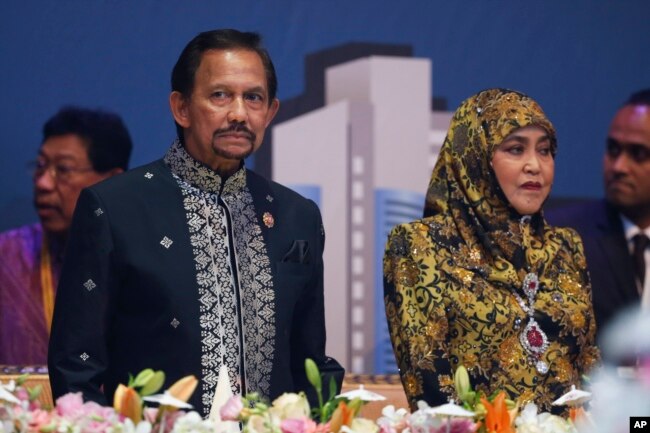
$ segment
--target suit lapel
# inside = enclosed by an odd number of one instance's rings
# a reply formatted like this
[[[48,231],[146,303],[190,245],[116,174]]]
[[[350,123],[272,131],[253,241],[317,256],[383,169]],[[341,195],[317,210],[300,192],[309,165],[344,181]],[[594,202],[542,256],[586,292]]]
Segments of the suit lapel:
[[[278,211],[277,213],[278,205],[277,200],[271,187],[270,182],[266,179],[247,169],[247,185],[251,193],[254,203],[257,220],[262,230],[262,234],[270,257],[276,257],[275,252],[270,250],[277,244],[271,240],[274,234],[278,231],[277,225]]]
[[[607,259],[622,295],[626,299],[638,299],[638,292],[636,288],[636,284],[633,267],[623,229],[622,222],[616,210],[605,204],[604,212],[599,213],[600,217],[597,226],[601,234],[598,238],[598,243],[604,255]]]

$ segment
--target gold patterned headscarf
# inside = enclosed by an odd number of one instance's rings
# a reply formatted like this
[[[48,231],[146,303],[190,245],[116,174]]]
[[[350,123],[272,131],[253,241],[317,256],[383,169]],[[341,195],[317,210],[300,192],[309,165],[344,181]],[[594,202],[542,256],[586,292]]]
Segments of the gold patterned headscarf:
[[[553,126],[537,103],[526,95],[515,91],[503,89],[488,89],[465,100],[455,113],[428,187],[424,212],[425,217],[435,216],[434,220],[440,229],[430,234],[438,245],[451,251],[465,251],[470,262],[467,267],[477,270],[482,267],[487,279],[515,284],[521,280],[522,269],[533,266],[543,269],[545,262],[551,260],[558,245],[553,241],[551,232],[546,233],[546,226],[540,211],[525,224],[521,225],[521,217],[509,203],[499,185],[490,163],[496,148],[506,137],[517,129],[532,125],[541,126],[550,135],[552,155],[556,153],[556,134]],[[513,272],[521,274],[518,279]]]

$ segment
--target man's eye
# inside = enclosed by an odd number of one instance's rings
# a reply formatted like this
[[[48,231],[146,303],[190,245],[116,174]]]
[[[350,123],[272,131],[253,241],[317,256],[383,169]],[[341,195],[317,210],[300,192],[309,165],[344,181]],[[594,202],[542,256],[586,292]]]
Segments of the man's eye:
[[[215,91],[217,92],[213,92],[212,96],[216,98],[222,99],[223,98],[227,97],[227,93],[222,91]]]
[[[630,146],[629,151],[630,156],[637,162],[644,162],[650,158],[650,150],[642,146],[636,145],[632,145],[634,146]]]
[[[65,165],[56,165],[55,168],[56,172],[61,175],[65,175],[70,173],[74,171],[75,169],[72,167]]]
[[[259,94],[246,94],[245,96],[247,100],[256,102],[263,101],[263,96]]]

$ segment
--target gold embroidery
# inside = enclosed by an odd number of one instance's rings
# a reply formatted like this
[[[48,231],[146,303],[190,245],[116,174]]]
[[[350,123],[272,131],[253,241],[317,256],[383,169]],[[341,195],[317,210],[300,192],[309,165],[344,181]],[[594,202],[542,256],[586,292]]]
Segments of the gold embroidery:
[[[501,343],[498,354],[500,362],[504,365],[504,368],[511,365],[515,363],[523,358],[523,354],[517,336],[512,336]]]
[[[554,368],[556,380],[560,382],[568,382],[572,377],[573,368],[567,360],[563,358],[558,358],[554,363]]]
[[[416,375],[408,374],[403,378],[404,382],[404,386],[408,395],[418,395],[422,393],[422,384],[420,379]]]
[[[414,262],[410,261],[403,261],[398,265],[396,274],[396,278],[399,283],[408,286],[414,286],[418,280],[418,276],[419,272],[417,266]]]

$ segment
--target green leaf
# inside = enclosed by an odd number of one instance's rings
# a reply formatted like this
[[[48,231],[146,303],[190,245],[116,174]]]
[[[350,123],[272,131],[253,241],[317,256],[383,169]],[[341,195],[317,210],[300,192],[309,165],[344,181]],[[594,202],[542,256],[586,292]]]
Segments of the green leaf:
[[[333,407],[332,401],[329,401],[323,405],[322,411],[317,408],[312,409],[312,413],[313,413],[312,419],[315,421],[319,421],[320,417],[324,417],[327,421],[328,420],[330,419],[332,414],[334,411],[335,407]]]
[[[339,398],[335,398],[331,399],[324,404],[323,409],[321,413],[324,420],[330,420],[334,412],[339,406],[339,402],[343,401],[349,404],[349,400],[344,397]]]
[[[329,392],[328,401],[330,401],[334,399],[337,393],[337,385],[335,380],[333,376],[330,377],[329,388]]]
[[[43,388],[41,384],[39,384],[31,388],[27,389],[28,395],[28,400],[31,402],[37,399],[38,397],[41,393]]]
[[[21,386],[24,384],[27,379],[28,379],[29,375],[30,374],[26,373],[19,376],[15,379],[16,385]]]
[[[155,393],[159,391],[162,387],[165,381],[165,375],[163,371],[155,371],[148,380],[142,387],[139,393],[143,396],[147,396]]]
[[[348,408],[352,409],[353,410],[354,416],[357,416],[364,403],[360,398],[354,398],[353,400],[348,403]]]
[[[49,425],[44,426],[39,429],[39,432],[44,433],[48,433],[52,432],[56,430],[57,426],[56,422],[53,421],[48,424]]]
[[[148,368],[143,370],[135,377],[135,378],[132,385],[134,388],[137,387],[144,387],[153,376],[154,375],[154,371],[152,369]]]

